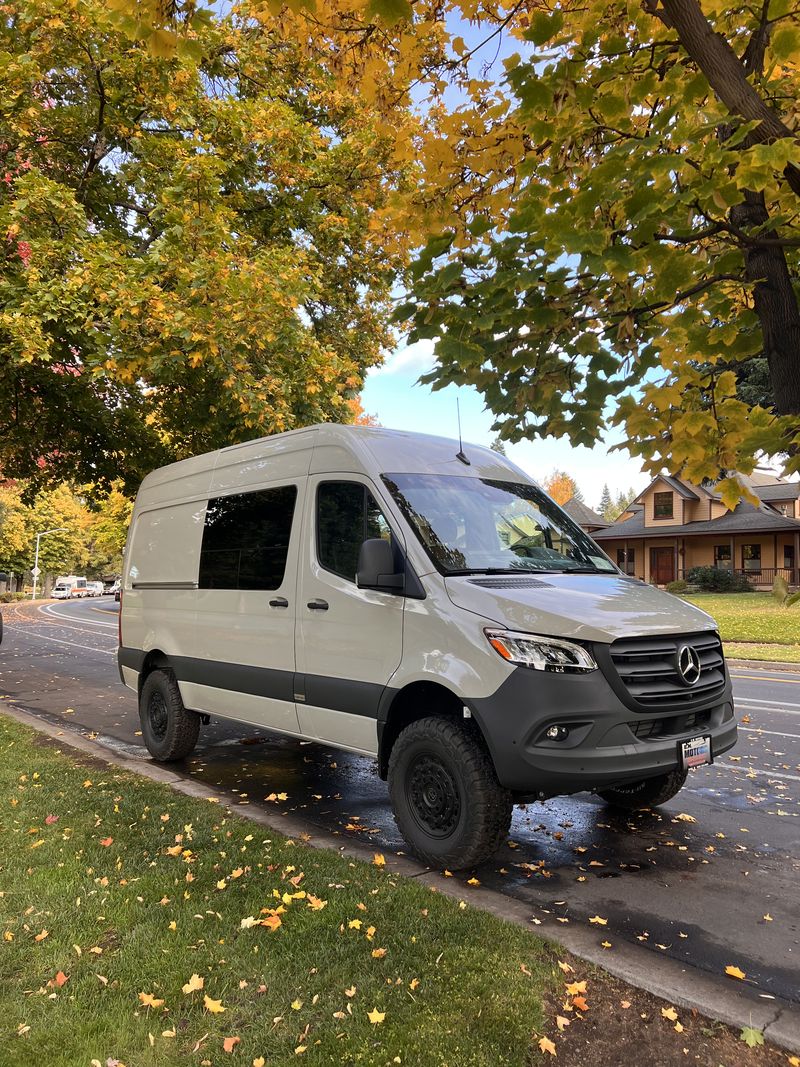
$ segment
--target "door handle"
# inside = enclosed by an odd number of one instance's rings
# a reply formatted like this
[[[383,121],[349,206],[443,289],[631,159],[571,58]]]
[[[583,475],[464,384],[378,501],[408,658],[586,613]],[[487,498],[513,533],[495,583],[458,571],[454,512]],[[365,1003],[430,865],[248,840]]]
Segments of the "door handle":
[[[276,608],[287,608],[289,605],[287,598],[283,597],[279,597],[270,600],[269,603],[271,607]]]
[[[319,598],[317,598],[308,602],[307,607],[312,610],[328,610],[329,606],[328,602]]]

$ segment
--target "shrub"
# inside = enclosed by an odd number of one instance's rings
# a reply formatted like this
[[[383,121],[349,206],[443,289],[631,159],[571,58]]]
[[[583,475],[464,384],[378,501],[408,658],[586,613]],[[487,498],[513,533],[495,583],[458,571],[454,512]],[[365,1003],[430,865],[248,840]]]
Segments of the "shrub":
[[[696,585],[704,592],[737,593],[754,591],[746,577],[728,570],[707,566],[692,568],[687,575],[688,581]]]
[[[681,579],[668,583],[665,587],[666,591],[670,593],[677,594],[686,592],[688,588],[688,583]]]
[[[26,594],[21,592],[15,593],[9,592],[0,593],[0,603],[12,603],[26,599]]]
[[[772,595],[780,604],[785,604],[789,595],[789,589],[788,584],[782,576],[776,574],[772,588]]]

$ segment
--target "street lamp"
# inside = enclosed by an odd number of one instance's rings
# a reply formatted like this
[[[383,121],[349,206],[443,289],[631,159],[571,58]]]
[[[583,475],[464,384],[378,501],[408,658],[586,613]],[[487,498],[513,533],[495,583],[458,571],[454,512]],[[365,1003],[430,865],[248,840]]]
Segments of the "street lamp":
[[[68,532],[67,528],[56,528],[48,530],[42,531],[36,535],[35,559],[34,566],[32,570],[33,581],[32,600],[35,600],[36,594],[37,581],[40,573],[40,569],[38,565],[39,555],[40,539],[47,535],[59,532]]]

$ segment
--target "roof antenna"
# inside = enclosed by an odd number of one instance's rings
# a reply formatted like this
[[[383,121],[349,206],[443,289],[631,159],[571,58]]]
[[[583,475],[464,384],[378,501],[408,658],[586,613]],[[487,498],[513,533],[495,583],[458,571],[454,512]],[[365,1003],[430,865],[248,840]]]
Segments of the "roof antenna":
[[[456,396],[458,427],[459,447],[459,451],[456,455],[456,458],[466,465],[471,465],[470,461],[465,454],[463,450],[461,427],[460,410],[459,398]]]

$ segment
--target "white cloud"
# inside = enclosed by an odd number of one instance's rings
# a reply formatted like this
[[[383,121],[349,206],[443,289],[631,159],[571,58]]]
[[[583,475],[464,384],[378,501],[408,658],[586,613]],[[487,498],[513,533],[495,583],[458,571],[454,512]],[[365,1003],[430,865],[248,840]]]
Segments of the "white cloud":
[[[423,340],[410,345],[403,345],[388,356],[384,364],[369,371],[368,378],[404,373],[408,374],[414,371],[418,375],[426,372],[432,368],[435,361],[433,352],[434,348],[433,342],[429,340]]]

